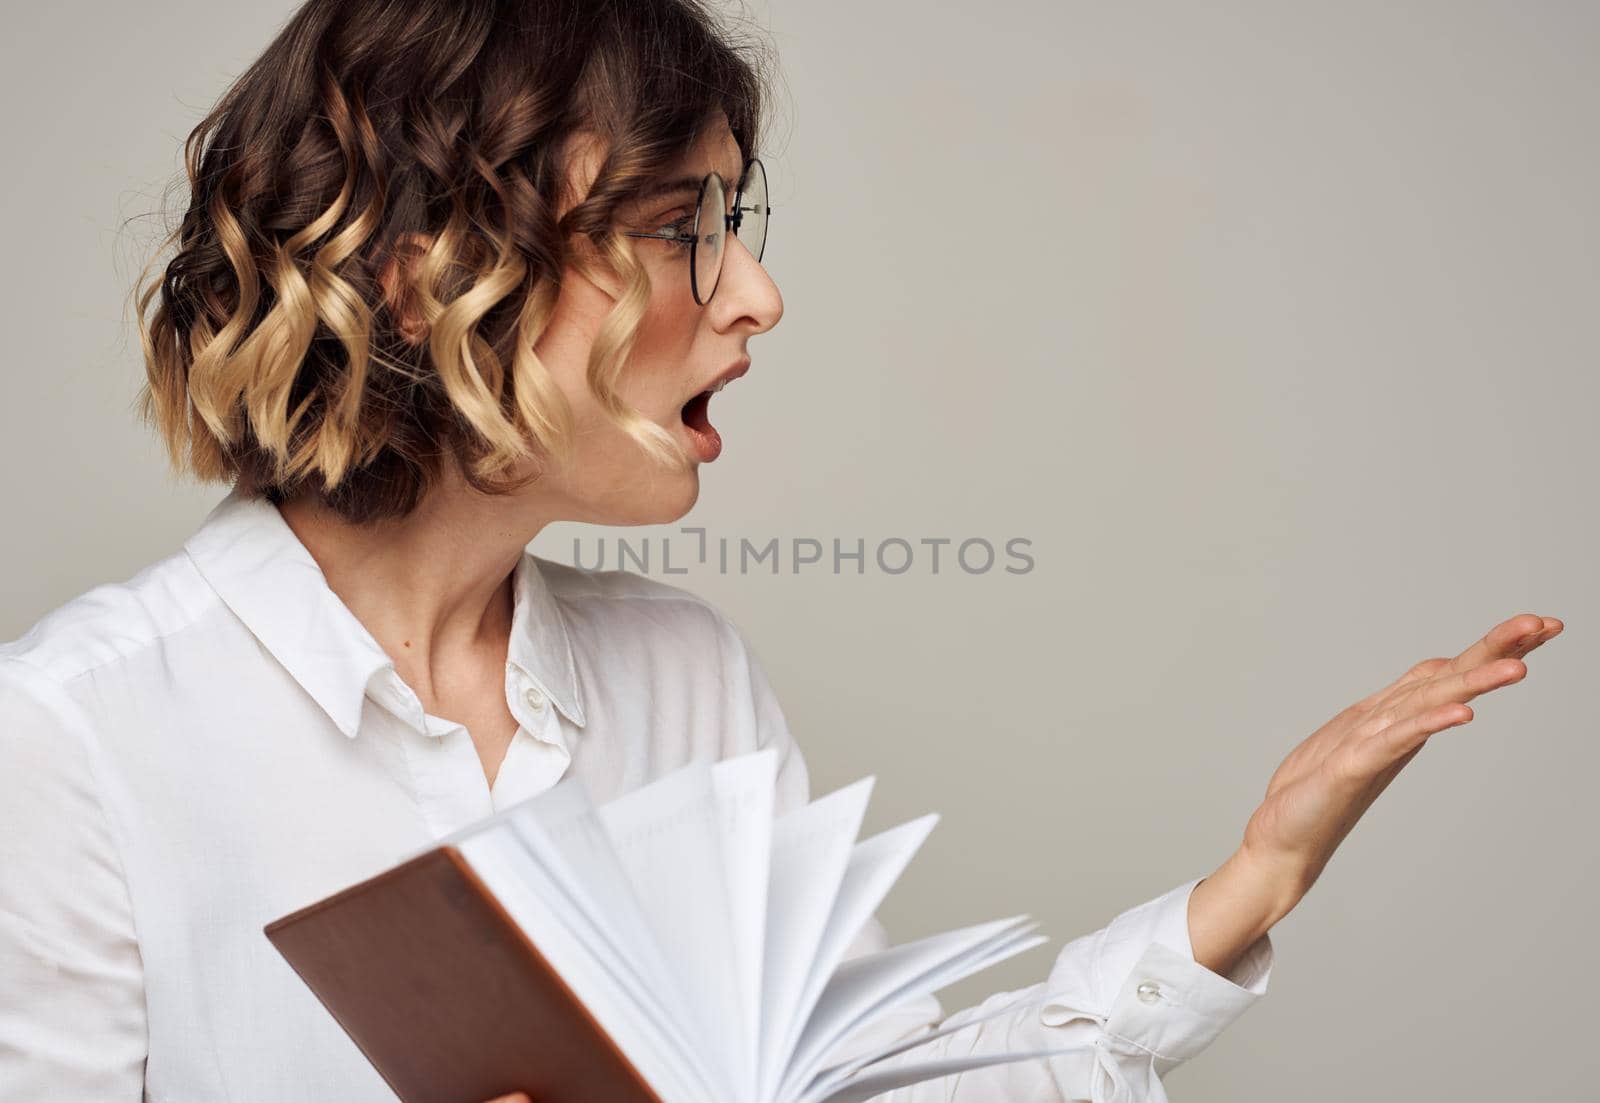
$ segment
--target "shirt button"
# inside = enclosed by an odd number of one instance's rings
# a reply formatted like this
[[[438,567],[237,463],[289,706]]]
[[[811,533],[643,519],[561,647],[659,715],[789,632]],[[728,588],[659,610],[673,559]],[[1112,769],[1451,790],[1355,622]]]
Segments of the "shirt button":
[[[1146,1004],[1155,1004],[1160,998],[1160,990],[1158,985],[1153,982],[1147,981],[1140,984],[1136,990],[1137,999]]]
[[[524,692],[524,700],[530,709],[536,712],[540,711],[545,707],[546,699],[538,688],[529,686]]]

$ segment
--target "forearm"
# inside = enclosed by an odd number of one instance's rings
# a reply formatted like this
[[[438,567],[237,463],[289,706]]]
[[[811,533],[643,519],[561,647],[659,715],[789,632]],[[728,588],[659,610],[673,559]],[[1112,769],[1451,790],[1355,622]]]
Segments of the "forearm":
[[[1232,973],[1242,954],[1296,905],[1299,897],[1295,891],[1284,889],[1284,879],[1268,871],[1241,850],[1237,851],[1194,889],[1188,902],[1188,927],[1194,960],[1221,977]]]

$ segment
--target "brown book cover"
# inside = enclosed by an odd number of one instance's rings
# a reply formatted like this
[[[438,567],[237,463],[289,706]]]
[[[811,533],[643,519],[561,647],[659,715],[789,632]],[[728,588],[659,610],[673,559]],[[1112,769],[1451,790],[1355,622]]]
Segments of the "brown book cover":
[[[535,1103],[661,1103],[660,1099],[453,846],[442,846],[266,925],[267,936],[405,1103],[478,1103],[512,1091],[526,1091]]]

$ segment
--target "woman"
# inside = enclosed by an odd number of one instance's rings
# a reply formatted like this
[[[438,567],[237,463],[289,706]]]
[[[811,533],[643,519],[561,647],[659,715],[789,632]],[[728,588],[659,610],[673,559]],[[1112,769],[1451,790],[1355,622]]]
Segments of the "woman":
[[[779,323],[783,300],[760,263],[766,228],[759,69],[689,0],[456,0],[310,0],[190,136],[190,201],[170,258],[138,300],[148,375],[144,409],[181,471],[234,486],[182,549],[123,583],[91,589],[0,649],[0,1090],[7,1099],[390,1099],[382,1081],[260,934],[263,923],[365,876],[441,835],[575,775],[602,801],[690,761],[777,747],[782,808],[808,799],[807,769],[755,654],[729,619],[691,593],[622,572],[587,573],[530,556],[524,547],[552,520],[634,525],[674,521],[696,502],[699,467],[721,451],[707,396],[747,371],[750,339]],[[1205,1046],[1267,989],[1272,925],[1300,901],[1355,821],[1432,734],[1472,719],[1471,698],[1522,678],[1525,655],[1563,630],[1560,620],[1523,613],[1452,658],[1427,659],[1333,718],[1284,760],[1233,853],[1217,867],[1064,946],[1041,982],[959,1014],[996,1015],[930,1045],[952,1052],[1083,1045],[1085,1053],[998,1067],[904,1089],[890,1100],[1164,1100],[1163,1075]],[[943,1011],[929,998],[875,1028],[877,1039],[929,1030]],[[887,943],[872,922],[853,952]]]

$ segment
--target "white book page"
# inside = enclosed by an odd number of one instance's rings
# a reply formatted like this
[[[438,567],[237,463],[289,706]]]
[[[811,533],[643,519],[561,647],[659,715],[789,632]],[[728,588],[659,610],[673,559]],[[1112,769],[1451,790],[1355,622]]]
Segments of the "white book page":
[[[768,1098],[780,1082],[787,1060],[787,1041],[798,1012],[803,991],[842,882],[875,780],[869,776],[787,813],[774,824],[762,995],[759,1098]]]
[[[712,767],[713,788],[717,799],[724,873],[727,883],[733,939],[731,948],[740,996],[739,1040],[741,1099],[753,1099],[757,1090],[757,1056],[760,1043],[763,963],[778,752],[771,748],[718,761]]]
[[[543,865],[589,924],[628,959],[628,963],[638,974],[640,985],[659,998],[670,998],[672,982],[626,875],[581,785],[560,785],[513,809],[507,823],[537,861]]]
[[[466,838],[455,846],[509,914],[647,1082],[666,1103],[695,1103],[706,1098],[703,1085],[686,1063],[678,1047],[662,1037],[649,1016],[640,1009],[626,983],[588,949],[573,931],[573,917],[549,906],[560,895],[553,884],[504,826]],[[539,1038],[529,1037],[529,1047],[538,1047]]]
[[[737,1100],[742,1098],[739,1049],[741,1010],[736,958],[729,950],[733,943],[733,924],[722,858],[718,808],[709,762],[695,762],[612,800],[598,809],[599,817],[694,1019],[693,1033],[718,1049],[706,1055],[720,1072],[718,1098]]]
[[[778,1052],[786,1054],[793,1050],[818,1000],[849,945],[880,904],[936,824],[939,815],[930,813],[855,844],[832,911],[812,961],[794,1014]]]
[[[867,1024],[878,1012],[923,993],[932,993],[1016,955],[1047,942],[1045,937],[1031,933],[1032,923],[1003,937],[975,948],[902,985],[897,991],[879,999],[858,1015],[839,1037],[848,1037],[853,1030]],[[815,1071],[821,1061],[812,1060],[809,1067],[797,1072],[794,1085],[810,1080],[813,1084],[821,1079]],[[869,1056],[869,1061],[881,1060],[893,1050],[903,1048],[892,1045],[884,1052]],[[827,1059],[827,1050],[823,1050],[822,1061]]]
[[[716,1048],[694,1034],[683,996],[644,918],[627,877],[603,829],[596,810],[582,785],[564,783],[516,806],[505,823],[561,891],[561,902],[581,916],[574,932],[626,982],[641,1007],[695,1066],[706,1084],[715,1085],[720,1075],[706,1053]]]
[[[456,846],[462,841],[505,824],[525,806],[537,801],[560,797],[562,793],[575,791],[582,794],[587,800],[587,794],[578,778],[567,777],[545,792],[526,799],[424,844],[404,851],[401,861],[406,861],[445,846]]]
[[[862,1069],[906,1051],[985,1021],[1044,1006],[1044,999],[1020,1004],[1003,1004],[981,1015],[972,1015],[954,1023],[948,1020],[938,1027],[867,1052],[814,1074],[803,1091],[786,1093],[786,1098],[795,1097],[808,1101],[832,1097],[834,1090],[878,1073],[874,1069],[862,1074]],[[996,943],[979,947],[909,985],[857,1021],[863,1025],[879,1010],[923,993],[932,993],[1025,951],[1048,941],[1043,935],[1032,935],[1025,926]],[[908,1068],[901,1063],[894,1063],[894,1068]]]
[[[900,1001],[913,991],[932,991],[974,971],[973,961],[990,961],[988,954],[1036,925],[1028,916],[1018,916],[942,933],[853,959],[840,966],[825,988],[789,1062],[782,1083],[785,1096],[807,1081],[824,1061],[830,1048],[841,1038],[858,1027],[875,1009]]]
[[[912,1049],[921,1047],[937,1039],[998,1017],[1016,1014],[1024,1010],[1036,1010],[1043,1007],[1048,998],[1041,996],[1025,1003],[1002,1004],[978,1014],[963,1013],[950,1015],[933,1029],[911,1034],[900,1040],[889,1043],[879,1049],[824,1068],[815,1075],[799,1095],[801,1100],[811,1100],[823,1097],[855,1078],[865,1068]]]

